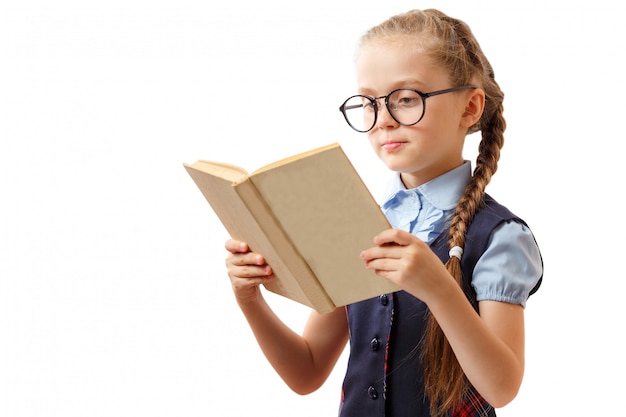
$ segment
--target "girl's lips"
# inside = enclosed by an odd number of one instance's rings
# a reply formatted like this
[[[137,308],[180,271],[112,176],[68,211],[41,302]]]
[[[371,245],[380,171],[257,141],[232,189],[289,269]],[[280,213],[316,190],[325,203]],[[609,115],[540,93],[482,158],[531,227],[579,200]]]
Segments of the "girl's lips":
[[[404,145],[404,142],[388,141],[383,144],[382,143],[382,147],[385,151],[390,152],[397,150],[399,148]]]

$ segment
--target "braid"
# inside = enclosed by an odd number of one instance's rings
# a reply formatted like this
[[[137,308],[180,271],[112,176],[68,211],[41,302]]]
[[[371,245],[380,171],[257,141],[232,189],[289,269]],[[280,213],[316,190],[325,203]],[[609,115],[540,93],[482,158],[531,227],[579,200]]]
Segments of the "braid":
[[[425,339],[424,359],[426,390],[431,399],[431,415],[436,416],[441,416],[468,395],[470,384],[463,372],[450,345],[433,315],[429,315]],[[482,138],[474,172],[472,177],[457,205],[450,224],[448,239],[448,247],[464,247],[466,234],[475,215],[482,205],[486,186],[497,169],[497,164],[503,142],[503,134],[505,127],[505,123],[502,113],[502,106],[501,101],[490,120],[482,131]],[[460,286],[462,286],[462,272],[460,259],[452,255],[446,264],[446,268]]]
[[[503,115],[503,94],[494,78],[493,70],[467,25],[460,21],[445,16],[441,20],[448,23],[456,35],[455,39],[465,52],[465,59],[459,59],[459,55],[448,58],[454,69],[452,77],[457,79],[460,86],[474,77],[484,89],[486,98],[485,108],[478,123],[469,129],[470,133],[480,130],[482,135],[475,167],[472,177],[456,207],[450,223],[448,235],[448,247],[464,247],[467,233],[475,215],[482,205],[486,187],[496,170],[503,141],[503,135],[506,125]],[[426,390],[431,400],[431,415],[436,416],[444,415],[468,395],[470,384],[457,360],[453,351],[434,317],[430,314],[426,331],[424,355]],[[461,287],[463,278],[460,259],[453,255],[446,264],[446,268]]]
[[[468,134],[481,131],[482,137],[473,175],[457,205],[449,226],[448,247],[464,247],[467,233],[475,215],[482,205],[486,187],[496,171],[506,125],[503,115],[503,94],[495,80],[493,70],[470,29],[464,22],[450,17],[435,9],[415,10],[392,17],[364,34],[361,40],[362,45],[372,40],[393,39],[399,36],[411,37],[416,46],[428,52],[448,73],[454,85],[477,84],[485,91],[485,107],[479,121],[468,129]],[[466,397],[470,394],[470,384],[434,316],[429,315],[422,346],[424,369],[425,390],[430,399],[431,415],[435,417],[445,416]],[[446,268],[460,286],[462,286],[461,260],[453,256],[446,264]]]

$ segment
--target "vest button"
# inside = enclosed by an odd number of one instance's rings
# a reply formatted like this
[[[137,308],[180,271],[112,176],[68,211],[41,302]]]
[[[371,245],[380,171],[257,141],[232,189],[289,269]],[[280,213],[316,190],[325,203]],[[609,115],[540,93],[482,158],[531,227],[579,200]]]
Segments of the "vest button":
[[[380,345],[379,339],[376,337],[374,337],[370,342],[370,347],[372,351],[376,351],[379,349]]]
[[[371,385],[368,389],[368,396],[372,399],[377,399],[378,397],[378,393],[376,389],[372,386]]]
[[[388,303],[389,302],[388,297],[386,294],[384,294],[379,297],[379,301],[381,305],[386,306]]]

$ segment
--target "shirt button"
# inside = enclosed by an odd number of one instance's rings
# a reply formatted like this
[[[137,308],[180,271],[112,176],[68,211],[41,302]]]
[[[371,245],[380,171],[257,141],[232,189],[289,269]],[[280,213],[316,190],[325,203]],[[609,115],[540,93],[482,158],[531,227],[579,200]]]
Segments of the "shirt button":
[[[378,338],[376,337],[374,337],[370,342],[370,346],[372,351],[376,351],[379,349],[380,343]]]
[[[386,306],[388,303],[389,302],[388,297],[386,294],[384,294],[379,297],[379,301],[381,305]]]
[[[372,386],[371,385],[368,389],[368,396],[372,399],[377,399],[378,397],[378,393],[376,389]]]

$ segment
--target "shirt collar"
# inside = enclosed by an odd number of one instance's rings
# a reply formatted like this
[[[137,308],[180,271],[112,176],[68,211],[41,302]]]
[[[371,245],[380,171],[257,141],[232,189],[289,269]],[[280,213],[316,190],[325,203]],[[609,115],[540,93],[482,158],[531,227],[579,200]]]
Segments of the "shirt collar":
[[[463,194],[466,186],[471,178],[471,163],[465,160],[462,165],[443,174],[426,183],[419,186],[414,189],[426,199],[434,206],[442,210],[450,210],[454,208]],[[384,194],[383,207],[393,200],[396,195],[407,190],[401,180],[399,173],[396,173],[391,179]]]

